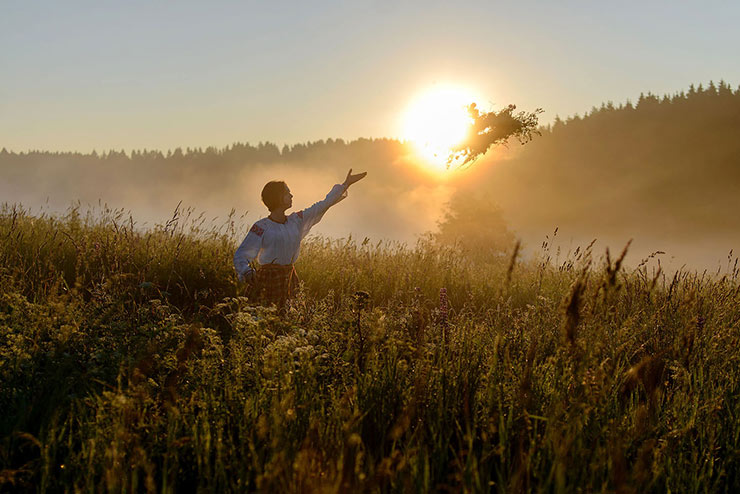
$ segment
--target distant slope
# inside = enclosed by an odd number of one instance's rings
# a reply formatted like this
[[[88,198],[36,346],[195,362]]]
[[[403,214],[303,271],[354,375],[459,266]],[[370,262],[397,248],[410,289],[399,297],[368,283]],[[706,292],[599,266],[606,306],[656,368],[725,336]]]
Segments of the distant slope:
[[[559,226],[576,235],[600,237],[644,237],[667,242],[693,242],[706,238],[736,241],[740,238],[740,90],[732,91],[724,82],[717,86],[691,88],[688,92],[662,98],[649,94],[640,98],[636,105],[604,105],[585,116],[557,122],[531,143],[518,150],[513,158],[488,168],[483,179],[486,188],[501,205],[512,223],[525,235]]]

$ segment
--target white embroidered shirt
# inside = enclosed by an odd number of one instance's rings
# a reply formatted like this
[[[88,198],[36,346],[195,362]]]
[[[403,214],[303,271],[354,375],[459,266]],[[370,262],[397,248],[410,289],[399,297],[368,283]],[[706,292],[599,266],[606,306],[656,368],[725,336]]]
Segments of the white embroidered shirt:
[[[235,252],[233,261],[238,276],[242,280],[253,271],[251,264],[254,260],[260,264],[269,264],[273,263],[285,265],[294,263],[298,258],[301,240],[307,235],[312,227],[319,222],[329,207],[346,197],[346,187],[340,183],[333,187],[324,200],[317,202],[307,209],[287,215],[285,223],[278,223],[267,217],[261,219],[254,223],[242,243]]]

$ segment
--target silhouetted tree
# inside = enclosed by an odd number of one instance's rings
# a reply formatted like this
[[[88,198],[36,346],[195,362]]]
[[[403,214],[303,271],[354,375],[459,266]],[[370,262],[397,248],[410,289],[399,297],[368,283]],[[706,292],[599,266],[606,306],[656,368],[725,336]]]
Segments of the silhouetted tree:
[[[472,194],[466,191],[457,191],[447,205],[442,220],[438,222],[438,229],[434,236],[435,240],[446,245],[455,245],[462,248],[467,255],[493,256],[502,254],[511,248],[514,243],[514,235],[509,229],[503,216],[502,210],[489,198]]]

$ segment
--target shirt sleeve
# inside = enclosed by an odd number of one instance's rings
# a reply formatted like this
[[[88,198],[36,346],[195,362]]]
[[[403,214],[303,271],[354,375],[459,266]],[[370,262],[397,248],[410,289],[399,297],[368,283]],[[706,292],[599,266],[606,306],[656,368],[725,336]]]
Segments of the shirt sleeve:
[[[251,264],[256,258],[261,249],[264,230],[256,224],[254,224],[239,247],[236,249],[233,260],[235,269],[240,280],[244,280],[245,277],[253,271]]]
[[[325,199],[314,204],[308,208],[300,212],[298,216],[302,218],[301,236],[303,237],[307,235],[312,227],[319,222],[330,207],[346,197],[347,192],[347,187],[342,184],[336,184],[327,195]]]

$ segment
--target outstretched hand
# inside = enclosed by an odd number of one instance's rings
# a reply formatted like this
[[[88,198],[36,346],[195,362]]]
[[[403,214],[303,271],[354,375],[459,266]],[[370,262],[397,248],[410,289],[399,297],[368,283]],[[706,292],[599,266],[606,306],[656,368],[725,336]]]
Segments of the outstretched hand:
[[[344,186],[348,188],[351,185],[365,177],[367,174],[367,172],[363,172],[358,174],[352,174],[352,169],[350,169],[347,175],[345,182],[344,181]]]

